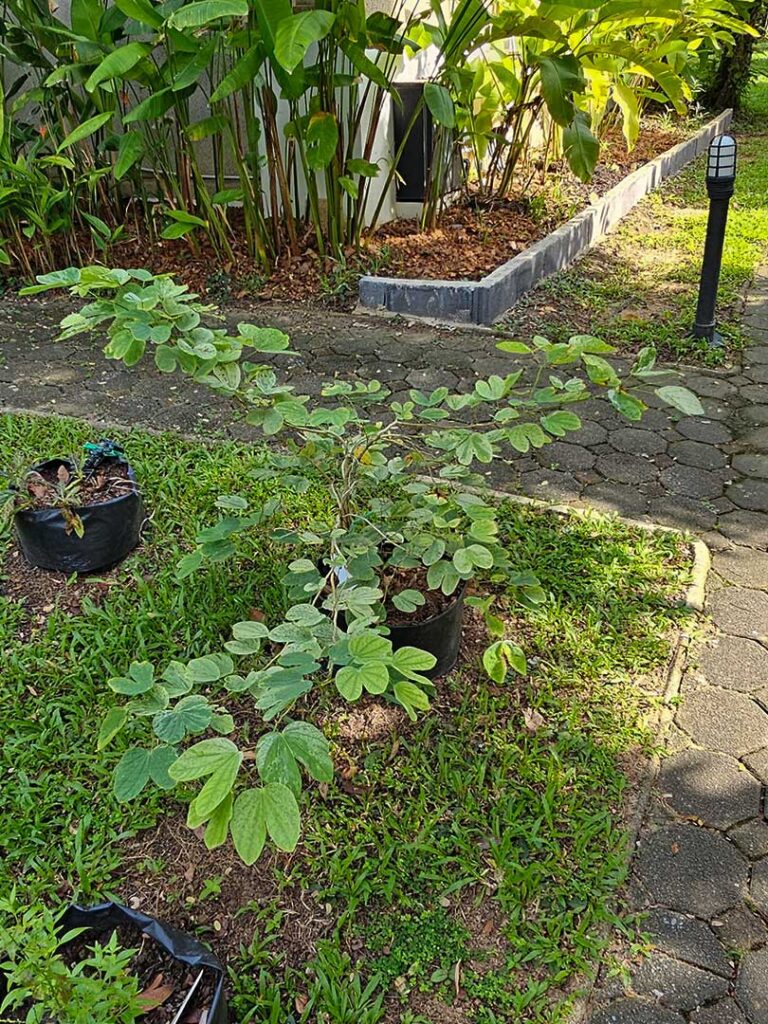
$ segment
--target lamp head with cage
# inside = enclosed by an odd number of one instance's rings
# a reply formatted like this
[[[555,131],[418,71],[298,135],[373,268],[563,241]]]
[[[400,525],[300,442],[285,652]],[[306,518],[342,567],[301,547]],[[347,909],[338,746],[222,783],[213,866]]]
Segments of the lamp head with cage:
[[[737,143],[731,135],[722,134],[715,137],[709,145],[707,169],[707,184],[713,184],[732,185],[735,179],[736,173]]]

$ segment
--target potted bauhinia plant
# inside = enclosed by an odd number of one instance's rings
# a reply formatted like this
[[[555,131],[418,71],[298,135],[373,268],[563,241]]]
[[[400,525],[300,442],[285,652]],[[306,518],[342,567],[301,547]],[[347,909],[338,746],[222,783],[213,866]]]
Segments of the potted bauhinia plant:
[[[235,336],[204,322],[214,311],[167,277],[149,278],[147,273],[84,267],[41,277],[34,290],[65,286],[92,301],[62,321],[63,337],[106,327],[108,355],[134,364],[151,348],[157,366],[166,373],[179,369],[233,400],[247,422],[283,444],[253,475],[278,478],[294,490],[320,484],[330,496],[331,518],[296,530],[279,525],[279,501],[253,509],[242,495],[223,495],[218,503],[228,514],[199,535],[197,548],[182,560],[180,576],[233,553],[238,532],[256,529],[291,546],[285,582],[289,607],[282,623],[238,622],[224,650],[188,663],[173,663],[157,673],[151,664],[136,664],[109,685],[129,701],[109,714],[99,741],[104,747],[132,723],[146,721],[145,743],[126,752],[115,770],[118,795],[129,798],[151,781],[166,787],[203,782],[189,806],[189,825],[206,825],[206,843],[215,847],[231,835],[240,855],[250,862],[260,853],[268,834],[280,848],[291,849],[299,835],[298,796],[304,775],[326,782],[333,773],[323,733],[298,717],[297,710],[315,686],[330,685],[348,702],[367,693],[400,705],[411,718],[428,708],[435,677],[455,664],[464,602],[483,610],[493,639],[482,660],[491,677],[502,682],[508,671],[526,672],[525,656],[491,608],[495,584],[503,584],[523,605],[534,606],[546,599],[535,575],[516,566],[502,541],[496,507],[481,471],[495,460],[543,446],[579,429],[578,404],[600,389],[627,420],[639,420],[644,412],[643,387],[688,415],[702,411],[698,400],[687,389],[660,381],[653,350],[643,349],[623,379],[607,358],[613,349],[595,337],[580,334],[565,343],[502,341],[498,347],[519,359],[508,375],[479,379],[468,393],[411,390],[405,399],[394,400],[380,381],[330,382],[315,402],[280,380],[273,367],[242,358],[247,349],[260,355],[287,353],[290,339],[279,331],[240,323]],[[234,718],[223,704],[225,692],[251,695],[267,726],[251,756],[238,745]]]
[[[37,567],[71,574],[96,571],[119,562],[139,543],[144,517],[144,509],[135,474],[119,445],[106,439],[96,443],[85,444],[86,456],[82,461],[72,457],[50,459],[37,464],[23,474],[19,481],[7,484],[0,492],[0,504],[12,514],[19,547],[28,563]]]
[[[72,905],[56,913],[40,903],[24,907],[14,891],[0,899],[0,1020],[30,1024],[131,1024],[205,1019],[210,1024],[226,1024],[228,1018],[224,989],[224,967],[213,954],[193,937],[135,910],[111,902],[88,908]]]

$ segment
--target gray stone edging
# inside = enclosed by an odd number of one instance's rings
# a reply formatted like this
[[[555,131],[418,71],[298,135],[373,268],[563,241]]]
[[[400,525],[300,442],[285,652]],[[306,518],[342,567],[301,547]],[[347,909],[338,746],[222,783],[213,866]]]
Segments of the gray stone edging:
[[[452,322],[491,324],[539,281],[562,269],[597,241],[647,194],[698,156],[714,137],[730,125],[733,111],[728,108],[689,139],[676,145],[630,174],[594,203],[539,241],[478,281],[461,280],[449,281],[363,276],[359,282],[359,304],[367,308],[383,308],[391,312]]]

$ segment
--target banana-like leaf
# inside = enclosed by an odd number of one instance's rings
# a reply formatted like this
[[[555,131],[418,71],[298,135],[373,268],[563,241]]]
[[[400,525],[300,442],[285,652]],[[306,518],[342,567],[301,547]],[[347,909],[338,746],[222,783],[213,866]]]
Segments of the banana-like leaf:
[[[104,126],[113,118],[113,111],[107,111],[94,116],[77,126],[63,141],[57,150],[58,153],[88,138]]]
[[[102,83],[115,78],[123,78],[152,51],[151,44],[139,42],[131,42],[114,50],[95,68],[86,82],[85,87],[88,92],[92,92]]]
[[[115,0],[115,6],[128,17],[142,24],[155,29],[160,28],[163,24],[164,20],[162,16],[156,9],[149,0]]]
[[[280,22],[276,30],[274,51],[276,60],[285,70],[292,72],[302,63],[310,46],[324,38],[330,32],[336,18],[332,12],[323,10],[312,10],[298,13]]]
[[[211,103],[222,101],[254,79],[260,68],[264,59],[263,49],[260,43],[252,47],[236,62],[232,68],[219,83],[210,98]]]
[[[198,0],[180,8],[172,14],[168,20],[170,26],[179,30],[200,28],[210,23],[224,18],[239,17],[245,17],[248,13],[248,0]]]
[[[589,116],[582,111],[578,111],[571,124],[566,127],[563,133],[563,142],[565,154],[569,164],[574,173],[584,182],[588,181],[591,177],[599,156],[599,142],[590,129]]]
[[[122,120],[127,124],[155,119],[169,110],[175,101],[174,92],[169,88],[165,88],[148,97],[134,108]]]
[[[120,181],[141,158],[144,152],[144,141],[142,135],[137,132],[128,132],[121,137],[118,147],[117,158],[114,167],[114,176],[116,180]]]

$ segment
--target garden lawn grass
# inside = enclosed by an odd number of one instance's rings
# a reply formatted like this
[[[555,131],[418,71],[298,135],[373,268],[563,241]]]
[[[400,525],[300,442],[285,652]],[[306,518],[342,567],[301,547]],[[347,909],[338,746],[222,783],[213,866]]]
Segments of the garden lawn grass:
[[[329,1024],[374,1024],[378,1021],[557,1022],[604,947],[603,923],[615,923],[615,895],[626,873],[625,773],[654,742],[642,722],[655,705],[683,609],[679,601],[689,577],[689,554],[676,535],[633,530],[613,519],[548,516],[508,504],[502,518],[517,568],[537,571],[549,598],[536,612],[507,607],[508,634],[523,643],[532,665],[529,678],[495,686],[477,668],[482,646],[477,624],[470,623],[462,668],[440,685],[434,707],[413,727],[399,716],[377,740],[349,737],[348,710],[331,685],[316,695],[311,711],[334,745],[337,779],[326,788],[310,787],[303,799],[303,835],[294,856],[269,852],[250,870],[236,862],[230,848],[209,854],[183,824],[183,810],[175,799],[146,794],[130,804],[116,804],[109,779],[119,752],[95,753],[99,722],[114,700],[104,681],[136,659],[164,661],[205,654],[226,639],[230,625],[258,608],[273,622],[283,609],[279,581],[290,553],[246,543],[238,556],[177,583],[173,568],[201,524],[213,520],[218,493],[245,493],[257,502],[267,489],[246,476],[258,455],[235,443],[204,446],[169,435],[122,434],[152,515],[145,545],[112,574],[104,595],[73,617],[54,607],[43,624],[0,596],[0,744],[3,782],[0,798],[0,890],[15,884],[25,899],[90,901],[150,892],[141,908],[197,930],[230,957],[235,1022],[328,1020]],[[29,464],[43,457],[75,452],[95,431],[79,421],[0,417],[0,466]],[[286,516],[297,521],[328,513],[322,493],[285,494]],[[154,844],[162,833],[176,844],[156,852]],[[249,709],[226,698],[237,719]]]
[[[768,77],[757,77],[746,96],[743,112],[732,127],[739,144],[736,190],[730,206],[718,298],[718,323],[728,348],[717,350],[692,337],[709,203],[705,184],[706,154],[702,156],[643,200],[616,230],[568,270],[553,276],[523,299],[503,319],[502,326],[527,337],[533,330],[559,342],[578,330],[592,333],[624,352],[633,352],[646,345],[655,345],[662,359],[694,361],[715,365],[745,344],[739,324],[744,293],[755,273],[768,257]],[[758,55],[755,68],[768,75],[768,54]]]

